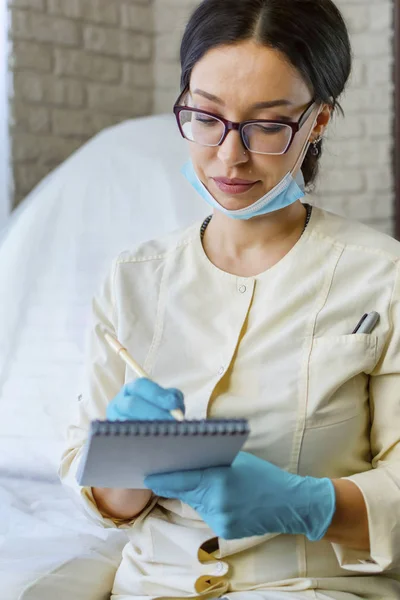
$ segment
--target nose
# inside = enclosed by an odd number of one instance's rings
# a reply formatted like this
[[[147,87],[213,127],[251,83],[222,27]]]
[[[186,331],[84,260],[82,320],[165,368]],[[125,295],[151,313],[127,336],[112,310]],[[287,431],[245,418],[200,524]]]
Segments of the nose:
[[[231,130],[218,150],[218,156],[221,161],[229,167],[235,166],[249,162],[249,153],[244,145],[239,132]]]

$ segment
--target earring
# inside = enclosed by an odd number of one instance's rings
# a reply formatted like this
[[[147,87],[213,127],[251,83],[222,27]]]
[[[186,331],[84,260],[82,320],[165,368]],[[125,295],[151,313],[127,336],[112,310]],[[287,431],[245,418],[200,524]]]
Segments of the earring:
[[[322,138],[323,137],[320,137],[313,142],[312,143],[312,149],[311,151],[314,157],[319,155],[319,151],[318,144],[321,142]]]

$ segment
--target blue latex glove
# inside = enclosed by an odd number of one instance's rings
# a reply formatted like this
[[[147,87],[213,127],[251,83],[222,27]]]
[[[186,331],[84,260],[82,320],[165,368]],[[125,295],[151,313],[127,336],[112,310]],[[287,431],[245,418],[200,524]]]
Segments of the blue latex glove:
[[[129,383],[124,386],[116,397],[111,401],[107,407],[106,415],[108,420],[112,421],[137,420],[174,420],[169,411],[175,409],[179,409],[185,412],[184,397],[181,391],[173,388],[165,389],[153,382],[145,378],[141,378]]]
[[[291,474],[266,461],[245,452],[241,452],[230,467],[215,468],[148,476],[144,484],[158,496],[178,499],[194,508],[217,536],[226,539],[237,539],[271,533],[294,534],[302,534],[312,541],[317,541],[324,537],[331,523],[335,510],[335,490],[331,480],[300,476]]]

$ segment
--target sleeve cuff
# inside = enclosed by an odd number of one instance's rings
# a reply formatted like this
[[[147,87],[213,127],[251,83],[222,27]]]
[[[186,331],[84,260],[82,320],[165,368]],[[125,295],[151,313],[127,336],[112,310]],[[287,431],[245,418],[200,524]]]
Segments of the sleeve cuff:
[[[105,517],[99,510],[90,487],[84,487],[79,485],[76,478],[81,456],[83,451],[82,446],[73,458],[69,457],[65,457],[60,467],[59,474],[61,480],[68,490],[76,504],[83,510],[91,521],[105,528],[131,529],[137,524],[141,522],[153,509],[158,501],[158,496],[153,496],[142,512],[133,519],[129,521]]]
[[[145,518],[152,510],[158,502],[158,497],[152,496],[149,502],[140,514],[133,519],[130,520],[116,519],[110,517],[106,517],[99,511],[91,488],[81,487],[80,490],[81,501],[85,511],[91,519],[107,528],[111,527],[121,529],[131,529]]]
[[[341,567],[349,571],[364,572],[370,574],[383,572],[398,567],[400,563],[400,477],[394,472],[393,467],[383,466],[363,473],[343,478],[352,481],[357,485],[363,495],[366,504],[368,517],[370,540],[370,553],[350,549],[338,544],[332,544]]]

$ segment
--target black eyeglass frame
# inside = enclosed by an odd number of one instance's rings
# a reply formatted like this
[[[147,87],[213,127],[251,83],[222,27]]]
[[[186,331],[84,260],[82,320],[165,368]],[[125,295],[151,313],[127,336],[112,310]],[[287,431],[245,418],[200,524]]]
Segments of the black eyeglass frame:
[[[230,130],[239,131],[242,142],[245,148],[249,151],[256,154],[271,155],[279,156],[287,153],[292,145],[295,135],[299,132],[311,114],[317,100],[313,98],[297,122],[273,120],[250,120],[239,123],[230,121],[213,113],[195,108],[186,106],[180,104],[185,93],[189,90],[186,88],[179,96],[173,108],[173,111],[175,115],[180,132],[183,138],[194,143],[199,143],[186,137],[183,130],[180,120],[180,112],[185,111],[200,113],[214,118],[218,120],[224,125],[225,129],[224,133],[219,143],[205,147],[217,147],[223,144]],[[292,131],[290,140],[286,148],[283,152],[274,154],[255,151],[250,149],[247,144],[243,134],[243,129],[248,125],[257,123],[265,123],[282,125],[290,127]]]

